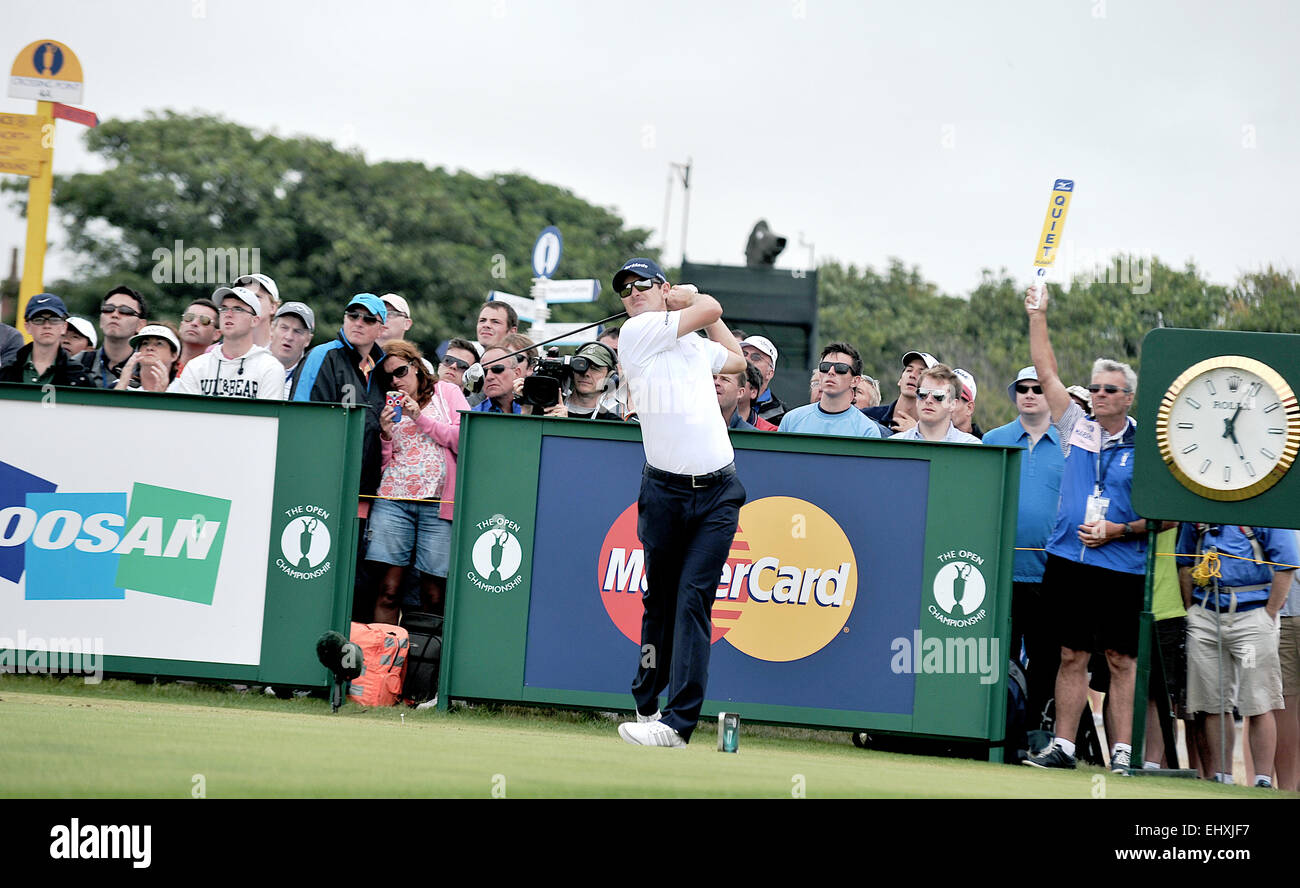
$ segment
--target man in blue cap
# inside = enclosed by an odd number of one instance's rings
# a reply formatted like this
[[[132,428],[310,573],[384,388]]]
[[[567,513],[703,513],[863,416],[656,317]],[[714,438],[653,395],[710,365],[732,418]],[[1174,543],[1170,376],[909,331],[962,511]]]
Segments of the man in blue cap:
[[[659,266],[648,258],[631,259],[614,275],[613,285],[631,317],[620,331],[620,361],[626,374],[631,401],[638,412],[646,458],[638,504],[638,536],[643,545],[647,588],[643,594],[642,647],[632,689],[638,717],[619,726],[620,737],[633,745],[684,748],[696,726],[706,691],[711,637],[711,611],[721,570],[728,556],[746,493],[736,475],[733,451],[714,391],[713,375],[742,373],[747,367],[741,348],[724,322],[720,303],[689,285],[671,286]],[[668,694],[662,711],[657,703],[664,690]],[[708,339],[694,335],[704,329]]]
[[[353,297],[346,307],[343,324],[335,340],[315,347],[304,359],[299,377],[293,388],[292,400],[362,405],[366,407],[360,493],[375,494],[381,475],[380,415],[385,405],[385,395],[391,384],[382,369],[386,353],[376,344],[387,318],[387,309],[380,298],[371,293],[362,293]]]
[[[43,293],[30,298],[24,316],[25,325],[33,340],[19,349],[13,361],[0,372],[0,381],[43,385],[95,387],[84,366],[72,361],[60,345],[67,325],[68,312],[62,300],[55,295]]]

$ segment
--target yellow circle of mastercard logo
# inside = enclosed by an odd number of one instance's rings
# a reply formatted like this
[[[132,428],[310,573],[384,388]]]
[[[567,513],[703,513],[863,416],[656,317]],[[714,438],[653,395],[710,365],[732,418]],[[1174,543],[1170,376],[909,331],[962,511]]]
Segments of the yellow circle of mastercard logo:
[[[792,497],[766,497],[744,505],[740,511],[738,528],[720,577],[712,612],[713,642],[723,639],[749,656],[767,661],[788,662],[817,653],[843,631],[856,600],[858,565],[847,536],[830,515],[812,503]],[[597,570],[602,599],[611,619],[629,639],[639,644],[644,557],[635,535],[636,507],[634,503],[614,522],[606,536]]]

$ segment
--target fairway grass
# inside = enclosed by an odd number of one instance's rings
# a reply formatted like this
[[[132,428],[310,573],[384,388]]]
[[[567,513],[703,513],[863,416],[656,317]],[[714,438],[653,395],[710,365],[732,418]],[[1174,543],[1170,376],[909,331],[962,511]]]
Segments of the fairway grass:
[[[308,698],[287,701],[203,686],[108,681],[91,687],[76,680],[0,677],[0,732],[6,752],[0,758],[0,796],[48,798],[117,797],[190,797],[201,789],[205,797],[707,797],[1152,798],[1266,797],[1279,794],[1186,780],[1117,777],[1098,769],[1050,772],[964,760],[910,756],[855,749],[845,733],[800,732],[744,725],[739,755],[719,754],[711,724],[704,724],[687,750],[630,747],[618,738],[615,723],[591,714],[495,707],[458,708],[446,713],[391,708],[366,710],[349,703],[335,716],[324,701]]]

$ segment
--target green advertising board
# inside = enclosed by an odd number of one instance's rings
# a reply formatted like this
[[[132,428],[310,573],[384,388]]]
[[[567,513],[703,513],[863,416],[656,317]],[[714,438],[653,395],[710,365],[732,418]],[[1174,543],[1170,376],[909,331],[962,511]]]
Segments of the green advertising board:
[[[315,641],[326,629],[348,633],[357,543],[357,496],[363,416],[360,409],[333,405],[1,385],[0,400],[7,430],[0,445],[0,666],[11,672],[38,664],[33,652],[76,646],[104,672],[253,682],[298,687],[327,687],[331,677],[315,656]]]
[[[749,493],[713,609],[713,640],[706,717],[725,710],[754,721],[944,737],[995,745],[1003,739],[1013,556],[1020,454],[1012,448],[740,432],[732,434],[739,477]],[[455,698],[627,710],[638,657],[643,557],[636,535],[636,503],[644,457],[636,425],[471,413],[462,417],[448,611],[439,706]]]

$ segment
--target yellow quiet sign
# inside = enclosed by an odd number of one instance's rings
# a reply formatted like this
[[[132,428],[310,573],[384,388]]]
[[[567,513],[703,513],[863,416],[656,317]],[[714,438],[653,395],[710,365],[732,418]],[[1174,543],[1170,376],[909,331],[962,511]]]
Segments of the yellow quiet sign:
[[[81,104],[83,100],[83,75],[80,63],[73,51],[66,45],[54,40],[37,40],[21,50],[15,60],[10,73],[8,93],[10,97],[68,104]]]

